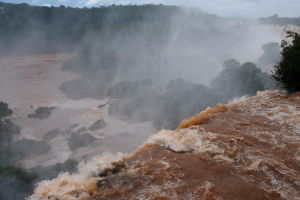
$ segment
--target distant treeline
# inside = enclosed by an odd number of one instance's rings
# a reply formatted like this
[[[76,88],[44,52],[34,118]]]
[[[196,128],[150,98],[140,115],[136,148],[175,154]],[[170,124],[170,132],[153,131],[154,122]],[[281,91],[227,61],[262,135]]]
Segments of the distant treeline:
[[[79,44],[82,39],[89,33],[101,33],[108,29],[120,30],[126,27],[138,26],[138,24],[143,24],[150,21],[153,22],[158,30],[167,26],[171,18],[177,13],[180,8],[175,6],[153,5],[140,5],[118,6],[114,5],[106,7],[84,8],[75,8],[62,6],[58,7],[36,6],[31,6],[25,3],[19,4],[4,3],[0,1],[0,55],[21,54],[43,53],[74,50]],[[266,24],[273,24],[284,25],[291,24],[300,26],[300,18],[281,18],[276,15],[266,18],[259,18],[260,22]],[[209,20],[215,20],[216,16],[203,13],[198,10],[194,14],[207,15]]]
[[[296,18],[280,17],[277,16],[279,15],[275,15],[268,17],[264,18],[260,18],[259,21],[264,24],[277,25],[283,26],[287,25],[291,25],[300,26],[300,17]]]
[[[115,6],[92,8],[74,8],[62,6],[58,7],[51,7],[31,6],[27,4],[13,4],[0,2],[0,54],[23,53],[40,53],[58,51],[64,51],[75,48],[88,32],[100,32],[108,28],[114,27],[116,29],[148,20],[163,21],[177,11],[178,7],[173,6],[153,5],[129,6]]]

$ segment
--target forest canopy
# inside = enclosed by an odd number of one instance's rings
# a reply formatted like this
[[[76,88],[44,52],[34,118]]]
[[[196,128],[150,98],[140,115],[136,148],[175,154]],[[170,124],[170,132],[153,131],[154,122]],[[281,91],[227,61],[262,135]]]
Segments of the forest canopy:
[[[31,6],[25,3],[17,4],[4,3],[0,2],[0,54],[40,53],[47,52],[67,51],[76,47],[86,34],[92,32],[99,32],[104,31],[106,27],[115,27],[116,30],[121,27],[127,26],[137,21],[142,22],[149,19],[154,20],[164,19],[164,16],[171,16],[178,8],[174,6],[151,5],[133,6],[115,6],[92,8],[74,8],[62,6],[58,7],[36,6]],[[30,44],[31,49],[26,48]],[[33,52],[28,52],[29,49]]]

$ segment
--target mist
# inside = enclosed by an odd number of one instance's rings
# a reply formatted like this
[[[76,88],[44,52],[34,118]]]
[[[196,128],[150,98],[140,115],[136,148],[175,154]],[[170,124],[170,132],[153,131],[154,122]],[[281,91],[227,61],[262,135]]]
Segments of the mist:
[[[61,172],[75,172],[77,164],[91,159],[96,156],[107,152],[114,153],[120,152],[129,153],[145,142],[148,137],[161,129],[176,129],[180,121],[218,103],[226,104],[235,98],[255,95],[257,91],[281,89],[280,85],[272,79],[270,72],[273,66],[280,61],[280,43],[284,36],[281,31],[256,19],[227,18],[204,12],[197,8],[156,5],[126,6],[113,6],[96,8],[34,7],[24,4],[14,6],[0,3],[0,22],[3,26],[0,33],[0,93],[3,106],[0,110],[5,113],[0,119],[1,147],[10,153],[1,155],[3,180],[0,185],[0,197],[6,199],[21,199],[32,193],[33,185],[41,180],[54,178]],[[7,190],[16,191],[16,195],[6,194]],[[17,182],[16,186],[10,186]]]
[[[271,66],[280,59],[279,43],[282,36],[269,27],[265,27],[253,20],[228,19],[205,13],[197,9],[192,9],[177,7],[158,7],[145,16],[137,10],[155,9],[155,6],[130,7],[117,7],[104,18],[107,23],[114,25],[106,27],[105,31],[87,35],[80,46],[77,56],[66,62],[63,69],[80,73],[81,78],[63,83],[60,88],[70,99],[80,99],[89,97],[103,99],[108,97],[110,102],[109,113],[114,116],[118,115],[122,118],[128,118],[135,121],[153,121],[157,128],[174,128],[183,119],[217,103],[227,103],[230,99],[246,95],[255,95],[256,91],[276,88],[276,84],[267,73],[262,72],[261,68],[265,71],[270,71]],[[254,67],[259,71],[262,84],[253,92],[249,93],[245,91],[230,95],[221,93],[217,88],[211,86],[212,81],[223,70],[224,62],[231,59],[235,59],[242,64],[248,62],[258,63]],[[131,19],[129,24],[119,24],[120,19],[124,19],[128,13],[123,12],[123,8],[139,14],[144,17]],[[232,78],[227,84],[233,87],[240,84]],[[276,49],[270,59],[260,57],[267,57],[269,49]],[[264,49],[269,42],[273,42],[273,46]],[[255,84],[253,80],[250,84]]]

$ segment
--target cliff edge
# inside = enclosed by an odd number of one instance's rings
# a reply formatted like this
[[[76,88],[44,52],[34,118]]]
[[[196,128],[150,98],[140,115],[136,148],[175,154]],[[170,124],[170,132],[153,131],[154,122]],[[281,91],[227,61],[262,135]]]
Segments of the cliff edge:
[[[183,121],[175,131],[163,130],[153,136],[135,152],[125,156],[120,154],[115,157],[106,155],[79,166],[78,174],[61,174],[57,179],[40,182],[34,193],[29,199],[45,200],[44,199],[74,200],[141,199],[162,200],[189,199],[223,200],[244,199],[277,199],[296,200],[300,199],[300,93],[288,96],[278,92],[267,91],[259,93],[253,97],[241,99],[226,105],[218,105],[214,108],[210,108],[191,118]]]

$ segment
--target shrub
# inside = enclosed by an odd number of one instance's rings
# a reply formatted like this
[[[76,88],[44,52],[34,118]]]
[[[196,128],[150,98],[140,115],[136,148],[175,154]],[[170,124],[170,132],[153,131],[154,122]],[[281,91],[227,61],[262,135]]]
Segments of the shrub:
[[[8,108],[8,104],[4,102],[0,102],[0,118],[1,118],[11,115],[13,113],[11,109]]]
[[[276,65],[274,67],[273,77],[278,81],[282,83],[284,88],[289,92],[295,92],[300,91],[300,78],[299,80],[300,74],[300,34],[293,32],[288,31],[287,34],[288,34],[288,38],[292,38],[292,42],[290,43],[285,40],[283,40],[281,45],[282,49],[281,56],[282,54],[282,60]]]
[[[54,107],[39,107],[33,114],[29,114],[28,116],[29,118],[33,118],[44,119],[49,117],[51,113],[52,110],[56,108]]]
[[[245,63],[241,66],[238,61],[232,60],[228,60],[230,61],[225,61],[223,68],[221,72],[217,77],[213,79],[211,85],[220,93],[228,100],[233,98],[242,96],[247,95],[251,96],[256,94],[258,90],[261,91],[267,89],[266,84],[268,80],[269,75],[263,72],[254,64],[250,62]]]

